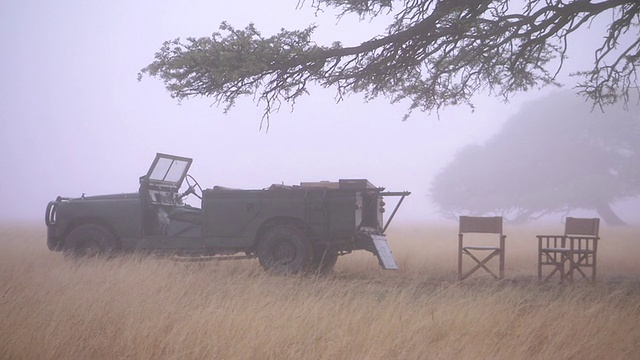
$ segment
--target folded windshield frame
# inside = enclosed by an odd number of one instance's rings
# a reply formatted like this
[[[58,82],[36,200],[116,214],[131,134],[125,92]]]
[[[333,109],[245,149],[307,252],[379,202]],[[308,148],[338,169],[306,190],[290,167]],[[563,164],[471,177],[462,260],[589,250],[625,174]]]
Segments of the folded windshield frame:
[[[179,188],[187,174],[193,159],[165,154],[157,153],[155,158],[145,178],[147,181],[157,182],[174,185]]]

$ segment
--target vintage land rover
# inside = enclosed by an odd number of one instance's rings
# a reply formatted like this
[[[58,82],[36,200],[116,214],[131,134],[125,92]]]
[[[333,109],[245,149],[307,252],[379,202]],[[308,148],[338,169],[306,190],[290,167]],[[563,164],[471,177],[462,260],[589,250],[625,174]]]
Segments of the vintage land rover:
[[[135,193],[69,198],[59,197],[46,206],[47,244],[50,250],[60,251],[71,257],[109,256],[116,252],[139,251],[175,256],[183,259],[258,258],[261,265],[269,271],[291,273],[306,271],[328,272],[332,269],[338,257],[356,250],[366,250],[376,255],[383,269],[397,269],[397,265],[389,248],[384,233],[402,202],[409,192],[387,192],[366,180],[351,179],[328,182],[303,183],[293,186],[275,185],[259,190],[240,190],[217,186],[203,190],[196,180],[187,174],[193,159],[158,153],[148,172],[139,179],[139,191]],[[384,196],[395,196],[400,198],[387,222],[383,224]],[[191,194],[201,199],[201,209],[184,203],[182,199]],[[187,187],[183,193],[178,192],[184,181]]]

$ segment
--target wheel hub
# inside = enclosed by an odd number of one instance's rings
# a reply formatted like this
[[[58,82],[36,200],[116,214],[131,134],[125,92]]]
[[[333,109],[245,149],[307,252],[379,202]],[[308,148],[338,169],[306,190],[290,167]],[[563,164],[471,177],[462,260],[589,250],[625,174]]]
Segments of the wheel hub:
[[[274,249],[274,258],[275,262],[282,265],[286,265],[290,263],[295,259],[296,255],[296,250],[292,243],[285,241],[280,241]]]
[[[100,251],[100,247],[98,242],[93,240],[88,240],[83,243],[78,250],[79,254],[84,257],[95,257],[99,255]]]

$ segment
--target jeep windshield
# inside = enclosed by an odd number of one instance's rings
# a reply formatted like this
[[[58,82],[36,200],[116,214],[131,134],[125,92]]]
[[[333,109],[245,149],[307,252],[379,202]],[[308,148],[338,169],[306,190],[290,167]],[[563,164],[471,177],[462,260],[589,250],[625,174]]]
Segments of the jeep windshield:
[[[187,173],[193,159],[158,153],[145,178],[154,182],[160,182],[173,185],[179,188]]]

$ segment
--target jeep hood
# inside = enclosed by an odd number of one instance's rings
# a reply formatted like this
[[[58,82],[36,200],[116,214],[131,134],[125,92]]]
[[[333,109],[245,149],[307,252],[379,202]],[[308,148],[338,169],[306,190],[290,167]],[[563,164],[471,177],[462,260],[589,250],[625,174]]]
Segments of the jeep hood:
[[[77,198],[73,198],[69,201],[76,201],[99,200],[118,200],[131,199],[135,199],[139,198],[139,193],[123,193],[121,194],[98,195],[92,196],[84,196]]]

